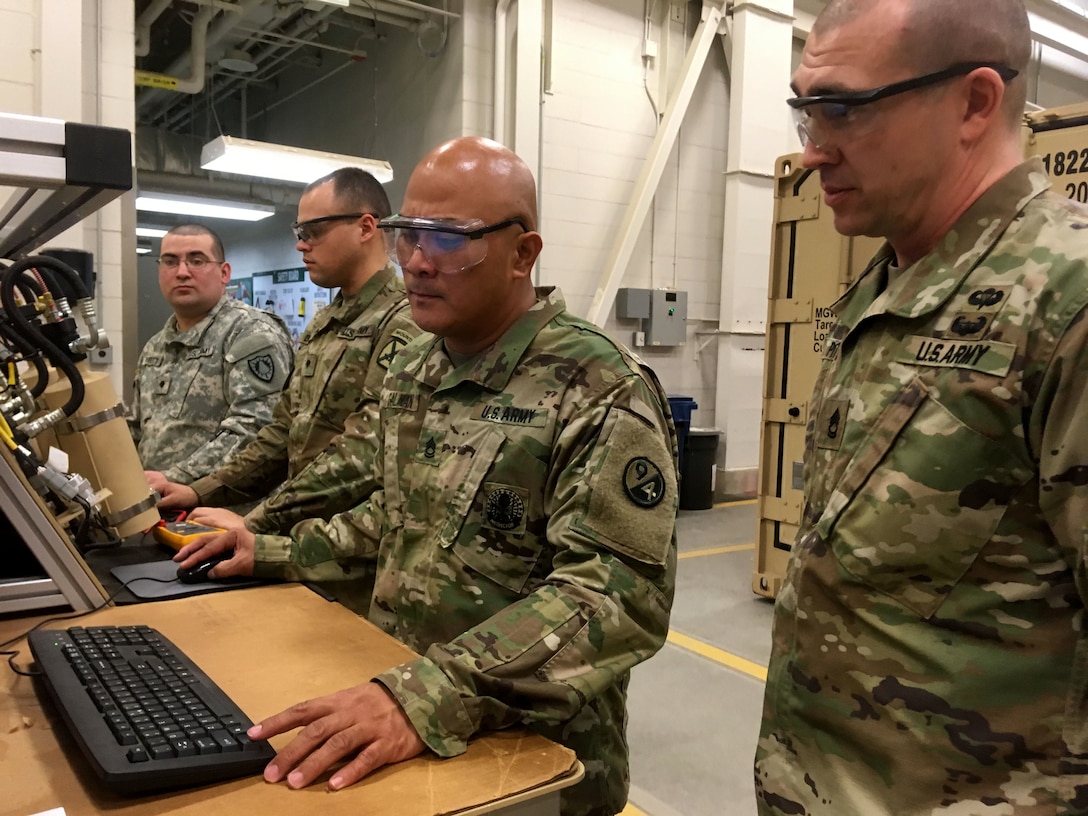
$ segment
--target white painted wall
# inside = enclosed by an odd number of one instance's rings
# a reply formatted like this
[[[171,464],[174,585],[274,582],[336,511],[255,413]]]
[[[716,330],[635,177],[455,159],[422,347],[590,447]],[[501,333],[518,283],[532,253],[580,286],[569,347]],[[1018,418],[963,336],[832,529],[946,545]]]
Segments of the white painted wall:
[[[131,129],[134,125],[133,59],[134,14],[132,0],[1,0],[0,5],[0,48],[5,57],[0,64],[0,111]],[[110,376],[119,395],[123,394],[126,385],[123,373],[125,346],[121,339],[130,320],[134,326],[134,304],[126,302],[125,278],[134,279],[134,240],[131,235],[132,201],[128,197],[112,202],[97,213],[54,239],[46,246],[82,249],[94,253],[99,285],[96,296],[99,319],[114,344]],[[123,230],[127,218],[130,228]]]
[[[550,92],[544,96],[542,166],[539,177],[544,248],[540,265],[540,283],[560,286],[571,310],[586,315],[658,124],[654,105],[662,111],[670,95],[657,90],[663,72],[670,88],[696,20],[669,23],[653,28],[660,55],[646,69],[642,55],[644,24],[642,4],[621,0],[555,0]],[[714,47],[704,69],[621,287],[681,289],[688,292],[689,327],[686,346],[672,348],[644,347],[636,350],[655,368],[667,391],[692,396],[699,405],[692,424],[712,426],[715,420],[713,400],[716,346],[698,333],[715,328],[718,321],[724,203],[725,135],[728,125],[728,95],[722,49]],[[629,346],[639,322],[610,317],[603,328]]]

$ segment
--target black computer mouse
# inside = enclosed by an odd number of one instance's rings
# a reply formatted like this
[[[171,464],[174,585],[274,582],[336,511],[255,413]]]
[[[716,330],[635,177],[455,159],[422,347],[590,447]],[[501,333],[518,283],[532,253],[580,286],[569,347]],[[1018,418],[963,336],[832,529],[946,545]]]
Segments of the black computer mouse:
[[[187,569],[179,567],[177,570],[177,579],[184,584],[195,584],[209,581],[208,573],[214,566],[223,561],[229,560],[233,555],[233,551],[225,551],[209,558]]]

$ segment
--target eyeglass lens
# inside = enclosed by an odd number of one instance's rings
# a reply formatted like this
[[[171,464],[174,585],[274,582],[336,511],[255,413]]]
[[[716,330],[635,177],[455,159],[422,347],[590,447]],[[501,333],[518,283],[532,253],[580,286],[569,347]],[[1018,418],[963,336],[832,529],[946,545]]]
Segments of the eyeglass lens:
[[[209,265],[221,263],[210,259],[202,255],[193,255],[183,258],[171,255],[160,256],[158,260],[160,267],[171,269],[177,268],[183,263],[191,270],[200,270]]]
[[[434,230],[422,230],[411,228],[395,228],[394,233],[394,241],[398,262],[403,267],[407,265],[417,248],[437,271],[444,273],[458,272],[474,267],[483,261],[487,252],[487,241],[480,239],[473,239],[464,235]]]

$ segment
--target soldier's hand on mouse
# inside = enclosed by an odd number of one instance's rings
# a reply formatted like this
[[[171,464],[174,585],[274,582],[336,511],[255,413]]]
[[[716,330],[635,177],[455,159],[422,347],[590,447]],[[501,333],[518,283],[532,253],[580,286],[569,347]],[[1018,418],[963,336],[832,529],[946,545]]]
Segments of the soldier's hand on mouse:
[[[219,579],[236,576],[249,576],[253,574],[254,566],[255,535],[243,527],[216,534],[210,534],[199,538],[179,550],[173,559],[182,568],[188,569],[216,555],[234,549],[233,557],[216,565],[209,574],[208,578]]]

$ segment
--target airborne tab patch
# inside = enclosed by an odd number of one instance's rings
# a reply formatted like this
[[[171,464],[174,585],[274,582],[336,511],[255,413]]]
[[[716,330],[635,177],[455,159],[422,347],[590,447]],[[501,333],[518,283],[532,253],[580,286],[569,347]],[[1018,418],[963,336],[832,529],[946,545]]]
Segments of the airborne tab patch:
[[[1016,349],[1015,344],[980,340],[967,340],[959,341],[949,338],[942,339],[922,336],[912,336],[905,347],[898,351],[895,362],[911,365],[921,365],[948,368],[962,368],[996,376],[1005,376],[1010,369]]]
[[[545,427],[548,413],[546,409],[540,408],[521,408],[509,405],[485,405],[474,419],[496,423],[538,428]]]

